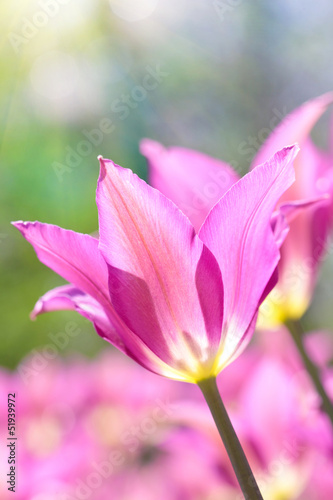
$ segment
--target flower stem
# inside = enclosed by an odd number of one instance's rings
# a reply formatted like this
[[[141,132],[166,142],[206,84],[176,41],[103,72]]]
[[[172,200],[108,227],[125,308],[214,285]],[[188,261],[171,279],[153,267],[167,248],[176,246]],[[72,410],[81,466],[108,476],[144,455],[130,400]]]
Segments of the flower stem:
[[[229,457],[241,489],[246,500],[262,500],[262,496],[259,489],[241,445],[233,427],[218,390],[215,378],[210,378],[197,383],[202,392],[208,405],[224,445]]]
[[[327,394],[322,382],[320,378],[319,372],[317,367],[312,361],[308,355],[304,346],[302,336],[303,338],[303,332],[302,327],[299,321],[287,320],[286,325],[289,330],[300,355],[307,371],[320,397],[322,402],[321,406],[322,410],[326,413],[330,420],[333,427],[333,406],[331,401]]]

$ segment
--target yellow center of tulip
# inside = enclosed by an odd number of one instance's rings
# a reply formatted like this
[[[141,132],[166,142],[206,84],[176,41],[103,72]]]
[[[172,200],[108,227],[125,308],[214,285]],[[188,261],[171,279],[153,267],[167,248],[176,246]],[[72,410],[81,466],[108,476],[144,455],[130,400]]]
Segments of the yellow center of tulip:
[[[277,286],[268,296],[259,309],[259,315],[257,324],[257,328],[268,329],[277,327],[283,324],[288,320],[297,320],[301,318],[305,312],[308,306],[308,300],[304,294],[286,293],[280,293]]]

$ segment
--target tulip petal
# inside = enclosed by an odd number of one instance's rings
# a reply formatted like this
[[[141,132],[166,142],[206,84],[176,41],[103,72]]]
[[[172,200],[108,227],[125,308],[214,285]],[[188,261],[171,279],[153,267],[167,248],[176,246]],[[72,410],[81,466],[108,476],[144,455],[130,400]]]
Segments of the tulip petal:
[[[71,285],[66,285],[57,287],[47,292],[41,297],[40,297],[35,305],[33,310],[30,315],[31,319],[35,320],[38,315],[50,312],[64,310],[75,310],[75,300],[72,299],[77,295],[86,295],[82,291]]]
[[[74,310],[92,322],[98,334],[105,340],[109,342],[137,362],[152,372],[171,378],[179,380],[187,381],[186,377],[181,373],[169,367],[156,357],[144,343],[130,331],[126,327],[115,314],[112,323],[110,320],[110,314],[107,314],[100,304],[91,297],[72,285],[65,285],[51,290],[42,296],[36,304],[31,314],[32,319],[41,314],[52,311],[65,310]]]
[[[103,305],[108,306],[109,302],[108,284],[107,283],[108,276],[106,264],[98,249],[98,240],[88,235],[66,230],[54,225],[37,222],[26,222],[18,221],[13,224],[31,244],[34,248],[39,259],[43,263],[82,291],[88,294]]]
[[[31,318],[34,319],[39,315],[47,312],[63,310],[74,310],[92,322],[95,328],[99,333],[103,332],[102,336],[119,349],[124,351],[124,344],[118,333],[122,330],[121,326],[118,331],[113,327],[109,316],[103,308],[97,301],[74,286],[70,285],[64,285],[51,290],[42,296],[37,302],[31,314]]]
[[[288,115],[281,122],[275,129],[265,142],[257,154],[252,163],[252,167],[260,164],[268,160],[277,151],[289,144],[298,143],[301,149],[300,153],[295,163],[296,179],[296,183],[298,177],[296,163],[300,164],[300,160],[302,153],[304,142],[308,140],[312,128],[333,101],[333,93],[327,93],[315,99],[308,101]]]
[[[98,332],[103,332],[103,337],[124,352],[124,345],[119,335],[120,327],[117,332],[110,321],[110,317],[99,303],[94,299],[76,287],[71,285],[64,285],[53,289],[44,294],[37,302],[31,314],[31,319],[35,319],[39,315],[47,312],[63,310],[74,310],[92,322]]]
[[[193,150],[177,147],[165,148],[157,142],[145,138],[140,145],[140,151],[147,158],[149,167],[149,183],[156,188],[175,203],[189,218],[197,231],[199,230],[210,210],[230,187],[239,180],[238,174],[226,163]]]
[[[220,270],[212,253],[204,247],[187,218],[173,203],[158,191],[152,188],[130,171],[101,158],[101,172],[98,184],[97,197],[100,225],[100,249],[109,266],[109,284],[111,300],[118,314],[130,329],[162,360],[177,369],[192,373],[195,378],[202,367],[211,364],[220,340],[223,312],[223,289]],[[202,298],[203,293],[209,293],[216,306],[211,312],[212,319],[207,320],[207,307]]]
[[[291,206],[293,215],[289,220],[290,231],[281,250],[281,260],[279,264],[279,271],[280,279],[278,285],[280,295],[284,297],[285,306],[281,310],[290,317],[297,318],[302,316],[310,302],[317,279],[317,275],[322,256],[327,251],[327,240],[332,220],[332,200],[329,194],[321,194],[330,192],[328,179],[326,172],[320,173],[324,168],[323,161],[315,147],[308,142],[303,146],[302,157],[302,167],[306,173],[298,180],[299,190],[298,197],[303,191],[303,199],[308,196],[313,198],[307,206],[306,201],[300,201],[296,198],[290,203],[284,203],[284,207]],[[273,316],[279,308],[274,308]],[[297,203],[300,207],[295,210]],[[283,198],[287,197],[286,193]]]
[[[278,248],[284,243],[290,228],[290,224],[301,215],[305,213],[309,214],[313,213],[313,209],[318,209],[318,206],[325,206],[329,205],[330,201],[329,195],[323,195],[313,199],[303,200],[299,200],[282,204],[273,214],[271,220],[271,225]]]
[[[86,294],[74,286],[70,285],[64,285],[53,289],[44,294],[37,302],[31,314],[31,319],[35,319],[39,315],[48,312],[63,310],[75,310],[94,323],[96,323],[101,328],[105,328],[109,326],[110,322],[106,313],[99,303],[90,296]]]
[[[270,161],[256,168],[245,176],[227,192],[210,213],[200,231],[199,236],[217,258],[222,274],[224,286],[224,333],[228,342],[228,356],[232,355],[234,349],[238,348],[240,340],[253,319],[268,284],[273,274],[279,260],[279,251],[271,224],[271,217],[276,204],[284,191],[290,186],[294,179],[294,173],[292,163],[298,151],[297,145],[285,149],[275,154]]]

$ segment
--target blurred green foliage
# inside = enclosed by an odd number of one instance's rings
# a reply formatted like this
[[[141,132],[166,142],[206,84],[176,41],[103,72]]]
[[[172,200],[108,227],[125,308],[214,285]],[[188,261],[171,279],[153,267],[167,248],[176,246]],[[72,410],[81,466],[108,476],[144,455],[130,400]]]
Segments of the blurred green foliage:
[[[54,313],[30,322],[29,313],[38,297],[51,288],[62,283],[61,279],[38,262],[33,250],[10,224],[13,219],[38,220],[89,233],[97,230],[97,213],[94,200],[98,169],[97,155],[102,154],[146,177],[146,166],[137,149],[141,137],[149,136],[168,145],[175,144],[197,149],[230,162],[242,173],[247,170],[251,157],[243,153],[240,144],[266,127],[275,113],[286,114],[305,100],[329,90],[332,80],[331,50],[333,38],[330,21],[333,7],[328,1],[319,1],[316,5],[282,2],[276,5],[258,1],[229,2],[229,10],[222,10],[223,2],[199,0],[193,1],[150,2],[146,11],[137,4],[137,21],[130,20],[125,10],[119,14],[113,0],[87,0],[76,2],[14,0],[0,5],[1,46],[0,63],[1,79],[0,100],[1,156],[0,255],[1,277],[1,341],[0,364],[13,368],[28,352],[51,342],[48,335],[63,331],[68,321],[76,321],[83,333],[71,340],[61,354],[77,351],[92,355],[107,345],[97,337],[89,323],[71,312]],[[332,290],[325,285],[320,290],[307,320],[309,327],[330,326],[333,314],[322,306],[321,297],[332,295]],[[149,72],[160,70],[164,76],[156,80],[159,85],[142,98],[135,89]],[[96,132],[106,120],[112,130],[100,137]],[[76,165],[66,163],[67,151],[76,151]],[[317,132],[318,143],[324,143],[325,121]],[[94,129],[96,145],[89,139],[85,150],[81,144]]]

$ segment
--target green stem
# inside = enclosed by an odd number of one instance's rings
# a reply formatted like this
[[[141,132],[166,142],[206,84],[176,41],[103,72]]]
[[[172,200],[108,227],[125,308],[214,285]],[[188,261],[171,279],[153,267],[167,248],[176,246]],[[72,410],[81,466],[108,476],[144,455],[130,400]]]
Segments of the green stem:
[[[246,500],[263,500],[262,496],[256,482],[248,462],[228,415],[218,390],[215,378],[210,378],[197,383],[202,392],[208,405],[232,465],[237,478],[238,482]]]
[[[312,361],[308,355],[305,349],[303,342],[303,331],[300,322],[296,321],[289,320],[285,323],[289,330],[300,355],[307,371],[321,399],[322,403],[321,408],[326,413],[330,420],[333,427],[333,406],[331,401],[327,394],[325,389],[320,378],[319,372],[317,367]]]

